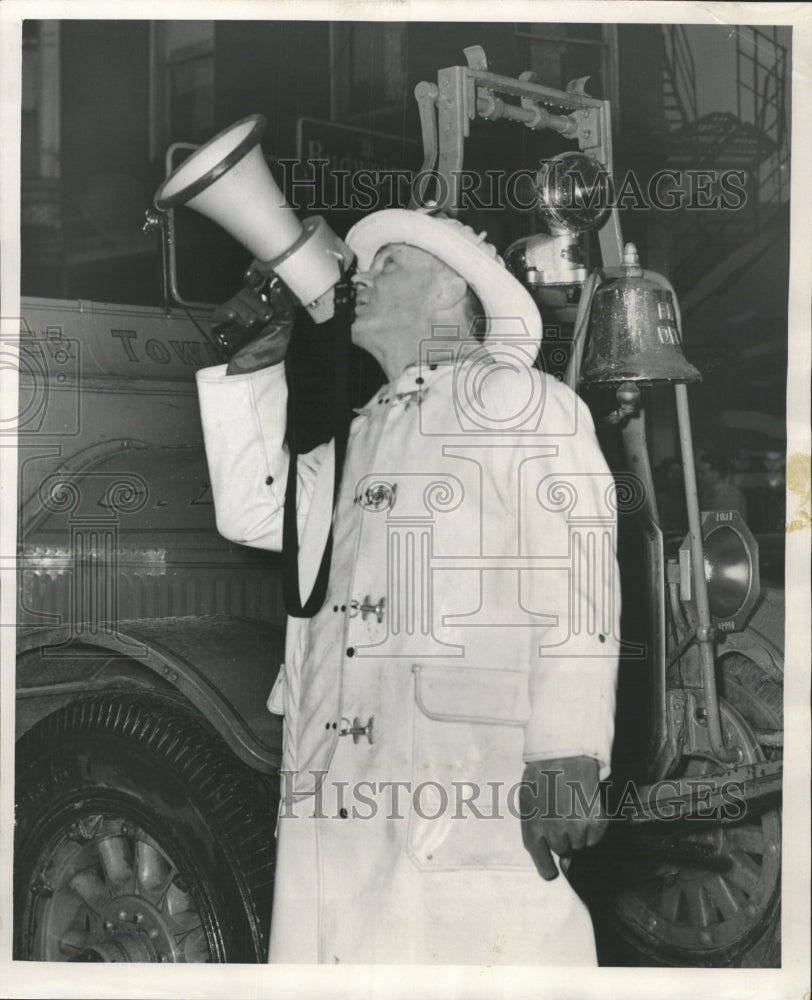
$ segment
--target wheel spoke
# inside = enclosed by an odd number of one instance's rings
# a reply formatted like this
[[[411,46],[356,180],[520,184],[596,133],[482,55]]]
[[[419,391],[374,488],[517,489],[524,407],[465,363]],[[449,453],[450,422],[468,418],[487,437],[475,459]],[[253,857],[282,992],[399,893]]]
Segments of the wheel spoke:
[[[165,912],[177,919],[179,916],[190,912],[196,914],[196,909],[194,903],[190,894],[185,892],[180,889],[173,883],[169,887],[165,897],[164,908]]]
[[[98,841],[97,848],[108,882],[114,895],[128,894],[135,891],[135,879],[130,846],[126,838],[122,835],[104,837]]]
[[[678,883],[667,887],[663,891],[659,908],[659,911],[662,917],[672,923],[676,923],[678,919],[678,915],[680,907],[680,901],[682,897],[682,891]]]
[[[729,919],[739,912],[740,906],[733,893],[731,885],[717,872],[708,877],[704,884],[706,890],[724,918]]]
[[[712,918],[712,907],[703,890],[702,883],[691,881],[683,884],[683,890],[688,908],[690,922],[693,927],[708,927]]]
[[[763,855],[765,846],[765,839],[761,827],[748,824],[736,827],[731,827],[726,830],[726,835],[730,844],[750,854]]]
[[[173,936],[179,941],[194,931],[202,927],[201,917],[196,910],[190,910],[173,916],[173,922],[178,929]]]
[[[91,869],[84,869],[76,874],[70,881],[69,886],[94,916],[98,916],[99,908],[111,898],[107,885],[97,872]]]
[[[88,938],[88,934],[76,928],[71,928],[63,934],[59,941],[59,945],[62,950],[67,950],[77,952],[84,950]]]
[[[732,849],[728,852],[732,863],[730,869],[725,873],[727,878],[744,890],[750,896],[759,884],[760,868],[745,852],[738,849]]]
[[[210,962],[211,958],[207,938],[201,925],[186,934],[179,935],[176,939],[181,953],[185,962],[190,963]]]
[[[147,841],[140,839],[135,844],[135,867],[136,883],[138,892],[154,901],[162,898],[176,871],[166,857]]]

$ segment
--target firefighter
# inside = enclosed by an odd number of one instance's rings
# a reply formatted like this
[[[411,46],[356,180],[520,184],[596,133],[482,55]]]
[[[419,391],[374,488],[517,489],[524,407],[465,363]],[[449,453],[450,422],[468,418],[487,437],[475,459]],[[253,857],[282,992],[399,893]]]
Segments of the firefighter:
[[[457,221],[394,208],[371,214],[351,229],[346,242],[358,259],[352,341],[375,357],[389,379],[353,420],[333,517],[332,554],[326,600],[313,618],[289,618],[285,662],[269,699],[270,710],[284,713],[283,769],[270,959],[275,962],[593,965],[596,960],[591,918],[562,873],[561,859],[599,839],[605,824],[593,802],[600,780],[607,778],[613,734],[619,604],[611,481],[588,411],[568,388],[532,367],[541,337],[541,321],[532,300],[484,238]],[[268,313],[267,306],[246,289],[213,317],[255,326],[258,335],[226,365],[197,372],[203,425],[219,531],[238,543],[279,550],[287,469],[285,355],[292,328],[290,312]],[[298,458],[299,582],[303,599],[311,591],[331,520],[335,449],[332,441]]]

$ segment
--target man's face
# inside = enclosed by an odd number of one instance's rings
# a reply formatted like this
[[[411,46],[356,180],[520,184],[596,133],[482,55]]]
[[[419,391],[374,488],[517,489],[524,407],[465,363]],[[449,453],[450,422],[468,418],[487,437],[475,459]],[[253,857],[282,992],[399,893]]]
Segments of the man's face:
[[[418,342],[430,336],[432,319],[436,308],[435,292],[439,283],[440,262],[428,252],[406,244],[399,243],[386,245],[377,252],[369,269],[356,275],[355,318],[352,327],[352,339],[354,343],[368,351],[380,361],[387,353],[387,347],[397,340],[401,348],[413,344],[416,357]]]
[[[709,463],[700,457],[696,463],[696,475],[698,483],[706,488],[715,485],[719,482],[721,477],[715,468]]]

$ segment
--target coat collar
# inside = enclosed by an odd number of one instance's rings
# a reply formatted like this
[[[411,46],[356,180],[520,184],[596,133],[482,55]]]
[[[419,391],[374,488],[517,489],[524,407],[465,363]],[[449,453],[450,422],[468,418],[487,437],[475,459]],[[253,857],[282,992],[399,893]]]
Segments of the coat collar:
[[[477,342],[473,342],[461,351],[458,343],[447,353],[443,351],[427,351],[422,359],[406,367],[398,377],[381,387],[364,407],[358,408],[354,411],[357,415],[367,416],[387,407],[403,405],[408,408],[412,404],[420,405],[428,394],[432,386],[451,372],[459,365],[485,361],[490,364],[491,359],[487,349]]]
[[[381,387],[364,407],[354,410],[358,415],[368,416],[377,411],[393,407],[402,406],[420,405],[434,383],[454,366],[447,364],[427,364],[423,362],[417,362],[409,366],[395,379]]]

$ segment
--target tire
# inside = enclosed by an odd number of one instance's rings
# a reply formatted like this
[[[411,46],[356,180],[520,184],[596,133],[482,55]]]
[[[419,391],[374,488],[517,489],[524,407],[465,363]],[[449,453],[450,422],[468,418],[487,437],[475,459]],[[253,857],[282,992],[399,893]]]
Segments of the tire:
[[[14,952],[16,959],[47,961],[256,962],[266,961],[274,867],[273,842],[275,781],[255,773],[236,760],[209,725],[172,700],[153,696],[120,694],[74,703],[47,717],[21,738],[16,749],[15,915]]]
[[[755,727],[782,730],[784,722],[783,699],[783,685],[767,676],[761,666],[741,653],[732,653],[722,657],[720,665],[720,694],[739,711],[742,716]],[[736,964],[742,967],[781,968],[781,911],[779,886],[773,918],[766,922],[761,933],[757,934],[752,943],[738,958]],[[782,748],[764,747],[765,758],[771,761],[781,759],[784,754]],[[774,814],[780,817],[780,808]],[[779,838],[779,853],[781,848],[781,843]]]
[[[614,907],[617,929],[633,964],[691,967],[780,967],[780,918],[781,834],[780,809],[774,808],[741,822],[687,835],[686,839],[712,844],[719,853],[734,859],[734,868],[722,874],[684,863],[676,871],[620,893]],[[730,653],[719,661],[719,686],[724,730],[748,749],[746,762],[780,758],[780,748],[759,748],[751,728],[781,729],[783,724],[782,685],[767,677],[760,666],[740,653]],[[706,762],[688,761],[684,777],[711,773]]]

